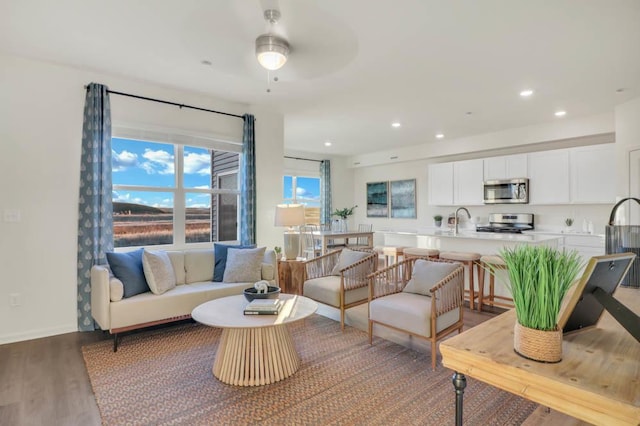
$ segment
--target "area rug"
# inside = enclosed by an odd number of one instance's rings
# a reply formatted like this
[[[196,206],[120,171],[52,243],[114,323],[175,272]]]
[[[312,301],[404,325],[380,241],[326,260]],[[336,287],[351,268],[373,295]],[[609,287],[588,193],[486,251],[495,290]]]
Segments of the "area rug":
[[[303,365],[293,376],[277,383],[260,387],[239,387],[223,384],[212,375],[212,364],[222,330],[195,324],[186,324],[124,336],[117,352],[112,352],[112,341],[101,341],[81,348],[103,423],[107,425],[258,425],[438,425],[453,424],[455,410],[451,371],[439,365],[435,371],[431,370],[430,356],[382,339],[374,339],[374,344],[369,346],[367,333],[349,326],[341,332],[339,323],[317,314],[289,326]],[[538,405],[468,377],[464,406],[464,421],[466,425],[520,425]]]

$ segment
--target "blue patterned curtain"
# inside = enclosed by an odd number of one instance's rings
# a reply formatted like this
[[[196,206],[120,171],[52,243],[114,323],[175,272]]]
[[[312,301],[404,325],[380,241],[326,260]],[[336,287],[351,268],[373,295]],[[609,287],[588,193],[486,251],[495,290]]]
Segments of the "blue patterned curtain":
[[[92,265],[106,263],[106,251],[113,251],[113,239],[111,155],[111,128],[110,105],[107,86],[91,83],[88,87],[85,101],[82,143],[79,201],[77,282],[78,289],[77,304],[78,330],[83,331],[95,330],[91,310],[91,293],[90,274]]]
[[[243,140],[243,156],[242,167],[240,171],[241,192],[240,197],[241,214],[240,227],[240,241],[242,245],[256,244],[256,192],[255,181],[256,177],[255,158],[255,134],[254,123],[255,119],[253,115],[246,114],[242,116],[244,121]]]
[[[331,223],[332,204],[331,200],[332,196],[331,191],[331,173],[330,160],[324,160],[320,162],[320,193],[321,200],[320,217],[320,221],[322,224]]]

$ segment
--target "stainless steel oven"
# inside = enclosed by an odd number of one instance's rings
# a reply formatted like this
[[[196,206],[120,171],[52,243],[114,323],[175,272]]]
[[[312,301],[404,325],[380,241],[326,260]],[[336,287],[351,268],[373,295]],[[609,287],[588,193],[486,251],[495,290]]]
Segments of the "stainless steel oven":
[[[513,203],[525,204],[529,202],[529,180],[526,178],[514,178],[516,179],[496,180],[491,180],[485,181],[483,186],[484,190],[484,203],[487,204],[515,204]]]

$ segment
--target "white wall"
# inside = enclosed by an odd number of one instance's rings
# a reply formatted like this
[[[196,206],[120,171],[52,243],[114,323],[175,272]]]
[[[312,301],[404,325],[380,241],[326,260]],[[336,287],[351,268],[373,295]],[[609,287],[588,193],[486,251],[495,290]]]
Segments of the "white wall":
[[[256,116],[258,243],[271,246],[279,242],[280,234],[273,230],[272,207],[279,201],[283,160],[283,116],[247,105],[233,103],[117,77],[0,54],[0,186],[0,215],[7,210],[20,210],[21,222],[0,221],[0,343],[22,340],[72,331],[76,331],[76,271],[77,205],[79,185],[79,162],[85,90],[83,86],[92,81],[108,85],[111,89],[239,114],[252,113]],[[206,133],[233,140],[242,140],[242,120],[121,97],[112,95],[112,120]],[[9,296],[20,293],[21,306],[9,307]]]

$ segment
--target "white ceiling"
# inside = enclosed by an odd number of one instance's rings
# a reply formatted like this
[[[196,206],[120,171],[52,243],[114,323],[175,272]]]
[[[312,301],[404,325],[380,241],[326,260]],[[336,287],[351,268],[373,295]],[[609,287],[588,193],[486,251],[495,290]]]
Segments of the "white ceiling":
[[[616,105],[640,95],[640,0],[335,0],[0,0],[0,51],[110,73],[241,102],[267,105],[284,113],[286,149],[347,155],[426,143],[444,143],[452,139],[528,125],[611,112]],[[254,40],[268,28],[262,16],[265,8],[278,8],[283,16],[276,28],[289,40],[293,51],[283,69],[271,74],[270,90],[267,94],[267,73],[255,62]],[[532,97],[524,100],[517,94],[526,87],[536,90]],[[564,118],[553,117],[558,108],[568,111]],[[436,142],[435,133],[444,132],[446,138]],[[403,124],[398,130],[389,125],[395,120]],[[323,145],[328,139],[334,143],[329,149]]]

